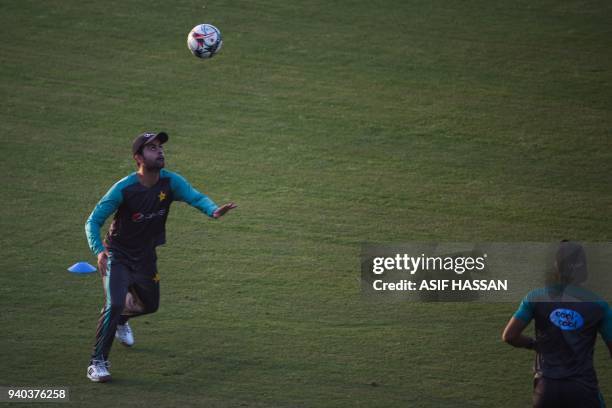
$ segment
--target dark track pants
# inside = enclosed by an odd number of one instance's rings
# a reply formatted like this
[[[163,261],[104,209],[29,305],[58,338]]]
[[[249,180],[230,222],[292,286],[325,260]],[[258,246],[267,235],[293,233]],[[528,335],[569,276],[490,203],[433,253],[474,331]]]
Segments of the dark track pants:
[[[103,278],[105,301],[98,323],[96,334],[96,339],[91,359],[107,360],[115,335],[117,324],[124,324],[129,317],[152,313],[158,310],[160,296],[158,275],[155,256],[150,257],[147,261],[137,265],[115,258],[111,254],[108,259],[106,278]],[[140,301],[141,309],[126,316],[125,304],[128,291]]]
[[[541,377],[534,380],[533,407],[540,408],[544,408],[548,407],[555,408],[604,408],[605,404],[602,396],[597,389],[589,388],[582,384],[572,380],[562,379],[553,379]]]

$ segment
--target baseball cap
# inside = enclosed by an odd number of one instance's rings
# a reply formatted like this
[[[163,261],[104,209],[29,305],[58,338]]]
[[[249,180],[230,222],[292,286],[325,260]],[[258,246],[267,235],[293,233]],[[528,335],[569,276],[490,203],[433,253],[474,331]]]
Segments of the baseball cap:
[[[134,139],[132,149],[133,154],[138,153],[143,146],[155,140],[159,140],[160,143],[163,144],[167,142],[169,138],[166,132],[153,133],[155,132],[144,132]]]

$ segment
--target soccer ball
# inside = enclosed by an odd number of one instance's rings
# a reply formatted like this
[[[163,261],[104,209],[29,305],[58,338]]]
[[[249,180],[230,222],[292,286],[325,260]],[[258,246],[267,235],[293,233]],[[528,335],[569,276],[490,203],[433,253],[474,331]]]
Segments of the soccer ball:
[[[194,27],[189,33],[187,39],[187,44],[192,54],[199,58],[205,59],[213,57],[222,47],[223,42],[220,30],[211,24],[201,24]]]

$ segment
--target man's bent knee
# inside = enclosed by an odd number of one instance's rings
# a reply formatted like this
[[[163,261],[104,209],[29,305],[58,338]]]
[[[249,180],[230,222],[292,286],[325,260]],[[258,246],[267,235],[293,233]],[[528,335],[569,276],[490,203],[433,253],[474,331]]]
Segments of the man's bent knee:
[[[129,291],[126,295],[125,302],[122,314],[125,315],[136,315],[145,313],[145,308],[141,300],[134,294]]]

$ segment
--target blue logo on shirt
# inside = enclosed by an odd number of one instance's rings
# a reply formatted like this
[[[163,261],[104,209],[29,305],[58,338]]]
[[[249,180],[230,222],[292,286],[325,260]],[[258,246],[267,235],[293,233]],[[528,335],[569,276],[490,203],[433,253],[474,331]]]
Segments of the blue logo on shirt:
[[[551,322],[562,330],[566,331],[580,329],[584,324],[584,320],[582,316],[577,312],[573,310],[569,309],[564,309],[560,308],[555,310],[551,312],[549,318]]]

